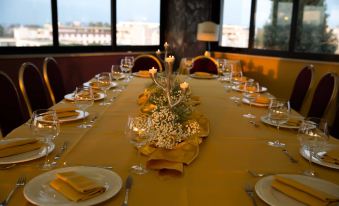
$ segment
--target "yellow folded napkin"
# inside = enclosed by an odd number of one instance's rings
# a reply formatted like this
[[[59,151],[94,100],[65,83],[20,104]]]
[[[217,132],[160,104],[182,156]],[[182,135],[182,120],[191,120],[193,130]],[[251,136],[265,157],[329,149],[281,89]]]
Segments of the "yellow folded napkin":
[[[23,153],[39,149],[44,145],[36,139],[32,139],[26,138],[28,139],[22,139],[11,141],[0,141],[0,158]]]
[[[138,72],[138,76],[143,77],[150,77],[150,74],[148,70],[139,70]]]
[[[337,198],[331,195],[316,189],[303,184],[299,182],[289,178],[277,175],[273,177],[275,178],[272,183],[272,187],[286,195],[292,198],[305,204],[313,206],[320,205],[326,205],[332,202],[339,201],[339,198]]]
[[[292,126],[296,126],[297,127],[301,125],[302,121],[299,117],[299,119],[297,118],[290,118],[285,124],[285,125]]]
[[[196,76],[203,77],[209,77],[214,76],[210,73],[204,72],[196,72],[194,73]]]
[[[63,108],[59,108],[55,109],[58,119],[66,118],[71,117],[78,116],[79,114],[76,110],[76,108],[72,107],[61,107]],[[53,116],[51,115],[47,115],[42,118],[47,121],[51,121],[53,120]]]
[[[94,181],[92,179],[88,178],[87,177],[71,171],[72,172],[65,172],[56,174],[57,178],[50,182],[51,187],[53,188],[62,194],[67,198],[71,200],[76,202],[89,199],[97,196],[105,192],[105,187],[99,185]]]
[[[161,171],[162,172],[167,171],[168,174],[171,170],[171,172],[175,174],[182,174],[183,172],[183,164],[189,165],[198,155],[199,153],[199,145],[187,143],[185,143],[175,149],[166,149],[158,148],[153,152],[151,154],[146,164],[147,168]]]
[[[334,149],[332,150],[331,150],[327,152],[322,156],[321,155],[321,159],[322,161],[334,164],[339,165],[339,151],[338,149]]]
[[[260,95],[257,95],[255,99],[256,104],[257,103],[264,104],[269,104],[270,103],[270,99],[268,97]]]
[[[88,91],[84,91],[82,92],[77,96],[84,98],[89,97],[90,93]],[[95,99],[101,98],[100,97],[100,93],[98,91],[94,90],[92,90],[94,100]],[[91,87],[99,88],[100,84],[99,86],[99,83],[94,83],[93,82],[89,84],[95,85]]]

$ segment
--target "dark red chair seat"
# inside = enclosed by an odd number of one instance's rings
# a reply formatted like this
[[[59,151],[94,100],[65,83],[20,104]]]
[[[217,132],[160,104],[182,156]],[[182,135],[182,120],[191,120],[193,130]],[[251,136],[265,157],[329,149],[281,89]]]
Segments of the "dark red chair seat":
[[[137,72],[141,70],[147,70],[147,71],[153,67],[158,70],[158,72],[164,71],[161,63],[158,58],[152,55],[147,54],[143,54],[136,57],[134,61],[134,65],[132,69],[132,72]]]
[[[56,61],[53,57],[47,57],[44,59],[43,66],[43,77],[46,85],[51,97],[52,103],[55,104],[63,99],[65,94],[65,90],[63,78],[60,70],[58,65]]]
[[[337,94],[338,86],[338,79],[336,74],[334,73],[326,73],[320,80],[315,90],[311,104],[307,117],[316,117],[321,118],[327,111],[331,103],[335,98]]]
[[[0,106],[0,127],[2,136],[5,136],[15,128],[19,126],[24,123],[28,119],[28,115],[24,109],[22,102],[17,89],[14,83],[10,77],[4,72],[0,71],[0,99],[1,97]]]
[[[27,62],[22,64],[19,71],[19,85],[30,115],[32,115],[32,112],[38,109],[44,109],[48,108],[52,106],[52,102],[45,83],[44,81],[41,73],[35,65],[31,63]]]
[[[218,74],[218,64],[215,59],[211,58],[212,57],[202,56],[198,56],[193,59],[192,67],[190,70],[190,74],[192,74],[196,72],[204,72],[214,74]]]
[[[305,98],[313,81],[314,66],[313,65],[309,65],[305,67],[299,72],[299,73],[295,81],[290,98],[290,102],[291,108],[292,108],[297,111],[300,111],[303,104]]]

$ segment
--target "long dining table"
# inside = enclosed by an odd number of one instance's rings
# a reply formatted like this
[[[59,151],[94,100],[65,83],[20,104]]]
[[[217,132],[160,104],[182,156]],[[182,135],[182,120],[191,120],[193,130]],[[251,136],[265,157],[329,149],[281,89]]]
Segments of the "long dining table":
[[[189,165],[185,166],[183,174],[179,176],[162,175],[153,170],[144,175],[132,174],[133,180],[132,188],[129,194],[129,205],[182,206],[217,205],[252,205],[252,201],[244,190],[246,184],[254,186],[261,178],[250,175],[247,170],[277,174],[301,174],[308,166],[308,161],[299,154],[300,144],[297,138],[297,129],[280,129],[280,140],[285,143],[287,151],[299,162],[295,163],[291,162],[281,148],[272,147],[267,144],[268,141],[275,140],[277,129],[260,121],[261,116],[267,114],[267,108],[252,106],[251,112],[256,115],[257,126],[250,123],[248,119],[241,116],[249,111],[249,105],[236,103],[230,100],[231,96],[243,97],[241,93],[233,90],[225,90],[223,83],[215,79],[196,79],[183,76],[190,86],[193,95],[199,96],[201,102],[195,109],[204,114],[210,120],[210,132],[208,137],[204,139],[200,146],[198,157]],[[64,142],[68,141],[68,148],[58,161],[58,168],[81,165],[92,166],[108,165],[119,175],[124,183],[130,172],[130,167],[138,161],[137,151],[124,135],[125,125],[129,114],[141,110],[137,102],[137,98],[151,82],[151,79],[134,77],[132,80],[110,106],[100,106],[98,101],[88,109],[90,119],[97,117],[92,128],[82,129],[76,127],[82,122],[78,121],[62,124],[59,136],[54,140],[56,148],[48,157],[53,158],[58,152]],[[9,192],[13,188],[18,177],[22,175],[26,176],[28,181],[45,172],[35,166],[43,162],[43,158],[38,159],[18,164],[10,169],[0,170],[0,200],[4,199]],[[339,170],[313,164],[317,173],[317,177],[339,185]],[[21,137],[33,137],[32,133],[27,125],[22,125],[10,133],[6,138]],[[102,205],[121,205],[124,199],[125,191],[124,185],[115,196],[99,204]],[[10,201],[8,205],[32,205],[24,197],[21,186]],[[64,100],[54,107],[59,107],[75,104]],[[267,205],[256,194],[255,198],[258,205]],[[338,146],[339,140],[330,137],[329,143]],[[143,156],[141,161],[146,162],[147,157]],[[107,95],[112,95],[110,90]]]

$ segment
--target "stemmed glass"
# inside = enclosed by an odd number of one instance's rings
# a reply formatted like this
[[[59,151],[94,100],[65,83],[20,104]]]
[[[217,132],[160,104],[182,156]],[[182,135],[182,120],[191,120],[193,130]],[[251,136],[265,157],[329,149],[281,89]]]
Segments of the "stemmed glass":
[[[241,79],[243,75],[242,71],[234,68],[232,64],[231,67],[231,78],[230,76],[231,82],[231,88],[234,87],[239,86],[240,82]],[[235,96],[231,96],[230,99],[235,102],[238,103],[240,99],[240,98]],[[225,87],[226,89],[230,89],[228,85],[227,88]]]
[[[191,58],[185,58],[184,60],[184,64],[186,71],[185,69],[185,74],[190,74],[190,70],[192,69],[193,63],[193,59]]]
[[[259,92],[259,83],[255,81],[252,79],[251,79],[246,82],[245,81],[244,87],[244,91],[243,95],[248,101],[250,106],[250,110],[251,112],[251,107],[252,103],[256,97],[256,95],[255,93]],[[250,112],[246,114],[243,114],[243,117],[248,118],[256,118],[256,116]]]
[[[99,74],[96,77],[99,87],[103,92],[104,90],[105,97],[103,102],[99,104],[104,106],[106,105],[108,105],[111,103],[106,101],[107,97],[107,91],[111,86],[112,81],[111,76],[112,75],[108,72],[103,72]]]
[[[298,138],[299,140],[303,150],[308,150],[309,152],[309,168],[304,171],[304,174],[310,176],[315,176],[316,174],[312,166],[312,159],[315,155],[318,152],[325,148],[328,140],[329,140],[329,135],[327,121],[324,119],[317,118],[313,117],[307,117],[302,123],[298,131]]]
[[[133,172],[140,175],[147,173],[148,171],[141,163],[141,159],[140,148],[145,145],[148,141],[150,133],[151,122],[150,118],[144,115],[129,115],[127,123],[125,130],[125,134],[126,136],[129,140],[129,142],[137,147],[138,151],[139,164],[137,165],[133,165],[131,168],[132,172]]]
[[[268,145],[275,147],[284,147],[285,145],[285,143],[280,142],[279,139],[279,130],[281,125],[285,123],[289,120],[290,112],[290,102],[284,99],[278,99],[280,98],[276,99],[271,99],[270,106],[269,104],[268,120],[272,123],[277,126],[277,137],[275,141],[270,141],[269,140]]]
[[[120,66],[122,71],[122,72],[126,74],[126,81],[128,82],[130,80],[130,76],[132,68],[134,64],[130,58],[126,58],[126,57],[122,59],[121,60]]]
[[[40,141],[44,143],[45,145],[44,151],[45,153],[45,158],[44,162],[41,167],[43,170],[47,170],[52,168],[54,165],[49,162],[48,158],[48,154],[50,150],[50,146],[52,145],[54,139],[59,135],[60,131],[60,126],[58,118],[55,110],[49,109],[40,109],[33,112],[31,120],[31,128],[34,135],[40,138]]]
[[[129,59],[129,62],[130,70],[128,78],[131,79],[132,77],[130,74],[134,65],[134,62],[135,60],[133,56],[125,56],[125,60],[126,58],[128,62]]]
[[[88,128],[92,127],[92,125],[87,123],[85,119],[86,115],[86,109],[92,105],[93,105],[94,101],[94,97],[92,88],[87,86],[78,86],[80,87],[76,87],[76,89],[74,93],[74,100],[76,105],[83,113],[83,120],[82,124],[77,127],[82,128]]]

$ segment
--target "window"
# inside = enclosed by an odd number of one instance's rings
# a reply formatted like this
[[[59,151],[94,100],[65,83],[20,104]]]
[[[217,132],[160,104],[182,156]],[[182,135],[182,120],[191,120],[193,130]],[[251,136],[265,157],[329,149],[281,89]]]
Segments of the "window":
[[[293,0],[278,1],[266,0],[257,0],[257,6],[255,28],[255,36],[254,47],[259,49],[282,50],[288,50],[289,43],[290,37],[291,24],[293,3],[292,2]]]
[[[334,54],[339,54],[338,42],[339,38],[339,1],[337,0],[309,1],[311,0],[301,0],[299,6],[300,10],[300,14],[298,16],[298,26],[296,44],[296,51],[300,52],[321,53]]]
[[[223,46],[232,47],[247,48],[248,46],[249,34],[250,18],[251,0],[229,0],[224,2],[223,13],[221,44]]]
[[[160,39],[160,0],[117,0],[117,8],[116,23],[117,21],[116,29],[116,33],[117,45],[159,45]]]
[[[52,45],[53,44],[52,31],[51,6],[50,1],[42,0],[0,0],[0,47],[6,47],[10,46],[15,47],[32,47]]]
[[[242,53],[260,54],[284,57],[289,57],[307,59],[330,60],[339,61],[339,0],[223,0],[222,15],[220,19],[222,23],[222,40],[218,49],[224,51],[230,51]]]
[[[111,0],[98,0],[94,1],[84,0],[58,0],[58,16],[59,44],[62,45],[74,46],[81,45],[111,45]]]

